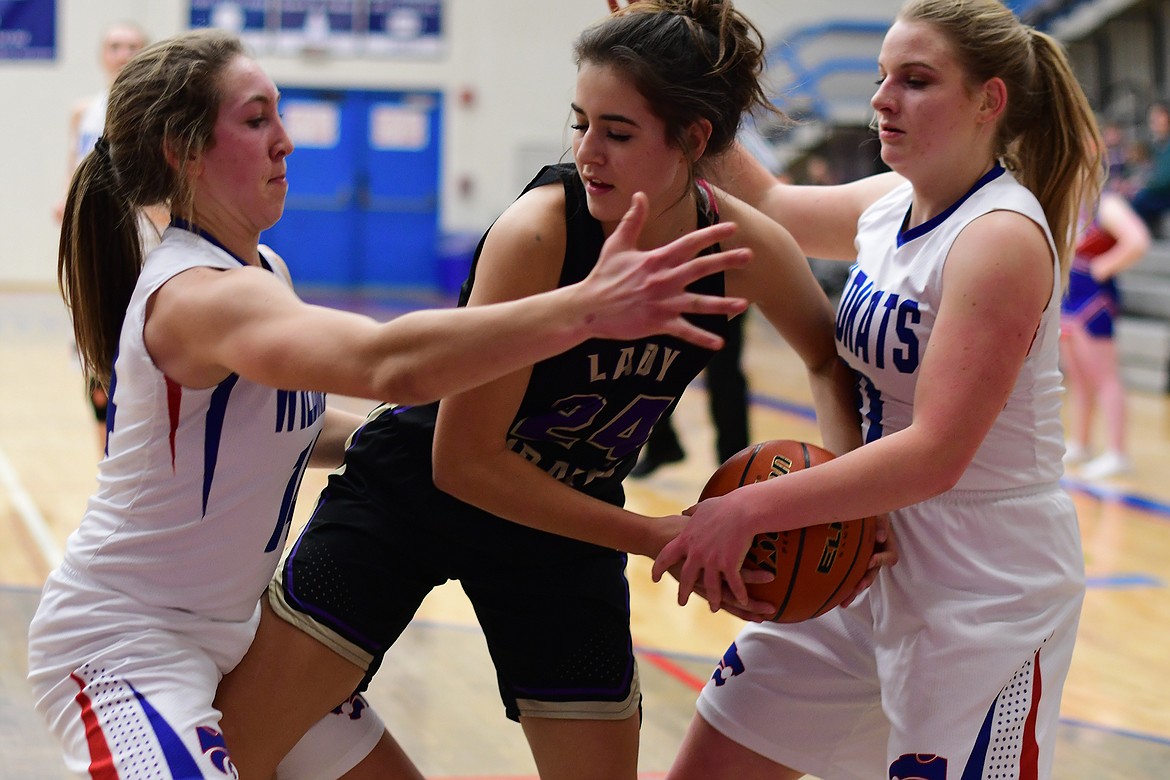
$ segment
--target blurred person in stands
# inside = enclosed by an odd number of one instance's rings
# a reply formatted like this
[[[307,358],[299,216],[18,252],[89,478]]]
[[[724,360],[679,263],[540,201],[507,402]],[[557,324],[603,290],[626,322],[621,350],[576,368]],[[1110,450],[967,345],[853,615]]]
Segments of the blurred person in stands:
[[[1105,451],[1080,467],[1080,475],[1087,479],[1101,479],[1122,475],[1132,470],[1126,449],[1126,400],[1115,337],[1115,323],[1119,310],[1118,274],[1140,261],[1148,249],[1151,239],[1147,226],[1122,195],[1107,190],[1102,195],[1096,210],[1086,215],[1071,267],[1068,286],[1062,302],[1061,356],[1071,410],[1069,421],[1071,434],[1066,444],[1065,464],[1075,465],[1089,458],[1094,424],[1098,411],[1102,412],[1105,432]]]
[[[1161,222],[1164,215],[1170,208],[1170,103],[1163,101],[1155,101],[1148,107],[1147,118],[1148,141],[1152,159],[1148,177],[1131,199],[1132,209],[1142,218],[1153,237],[1162,237]]]

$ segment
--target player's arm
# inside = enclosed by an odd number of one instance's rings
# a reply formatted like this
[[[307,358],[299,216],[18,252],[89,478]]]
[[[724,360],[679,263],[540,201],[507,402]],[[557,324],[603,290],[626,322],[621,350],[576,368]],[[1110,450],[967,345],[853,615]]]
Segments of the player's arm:
[[[434,441],[434,480],[437,487],[460,499],[514,522],[601,545],[651,556],[678,530],[595,499],[558,481],[507,447],[510,429],[532,372],[526,367],[493,382],[444,399],[440,405]],[[556,287],[561,272],[566,238],[563,189],[557,184],[532,190],[512,205],[489,231],[477,268],[476,281],[469,303],[471,308],[536,294]]]
[[[752,249],[754,260],[747,266],[726,273],[727,292],[732,295],[749,297],[776,330],[795,351],[807,370],[823,446],[837,454],[860,446],[860,423],[855,401],[855,381],[852,373],[838,355],[834,336],[835,318],[833,307],[812,273],[807,260],[787,230],[738,199],[721,194],[721,214],[741,227],[725,246],[744,246]]]
[[[336,468],[342,465],[345,449],[354,431],[365,421],[365,416],[330,406],[326,411],[323,425],[310,457],[309,466],[321,468]]]
[[[80,161],[77,156],[81,121],[87,107],[87,101],[79,101],[71,110],[67,127],[67,146],[65,158],[67,163],[64,186],[60,197],[54,204],[53,211],[55,220],[60,223],[63,219],[66,200],[77,165]]]
[[[649,253],[634,249],[647,208],[645,198],[637,195],[634,206],[604,248],[602,260],[585,281],[522,301],[507,301],[495,306],[413,312],[383,324],[364,316],[306,304],[275,275],[253,266],[225,271],[197,267],[177,275],[155,292],[146,324],[146,343],[155,362],[174,380],[192,387],[210,387],[232,372],[269,386],[323,391],[404,403],[423,403],[484,382],[567,349],[590,337],[639,337],[664,332],[716,349],[722,340],[682,319],[685,312],[730,313],[741,311],[747,302],[686,292],[685,286],[698,277],[748,262],[748,252],[734,251],[693,258],[703,247],[732,235],[735,226],[717,226],[692,233]]]
[[[805,255],[822,259],[851,260],[857,258],[854,244],[859,216],[868,206],[902,182],[902,177],[892,173],[879,174],[846,184],[827,186],[793,185],[781,182],[738,142],[729,151],[712,161],[711,180],[722,189],[751,205],[786,228],[791,234]]]
[[[809,470],[791,473],[784,478],[750,485],[699,505],[683,533],[663,550],[653,567],[656,576],[680,562],[680,600],[695,581],[725,579],[734,585],[743,552],[723,541],[769,530],[784,530],[814,523],[876,515],[926,500],[955,486],[1010,396],[1052,290],[1054,263],[1045,236],[1036,224],[1015,212],[999,211],[982,216],[967,227],[954,243],[946,261],[940,308],[920,370],[911,425]]]
[[[855,380],[849,368],[838,356],[834,335],[834,314],[831,304],[812,274],[807,261],[788,232],[778,224],[741,201],[720,193],[720,209],[725,218],[735,220],[741,228],[727,245],[745,244],[753,249],[752,264],[724,275],[729,294],[747,294],[776,330],[795,351],[806,367],[824,447],[837,454],[861,446],[860,423],[855,400]],[[728,559],[742,562],[758,530],[727,525],[721,528],[720,546]],[[696,582],[688,572],[676,573],[680,581],[681,602],[685,601],[692,587],[699,586],[708,594],[719,593],[723,580],[721,571],[707,566],[705,582]],[[725,580],[736,598],[747,599],[739,572]],[[719,606],[718,599],[708,599],[713,610]],[[672,562],[656,570],[659,577]],[[805,524],[818,522],[810,517]],[[883,525],[883,537],[888,536]]]
[[[1102,194],[1097,217],[1100,226],[1115,239],[1116,243],[1110,249],[1094,258],[1090,266],[1090,272],[1097,281],[1106,281],[1139,262],[1148,250],[1151,242],[1150,232],[1141,218],[1123,197],[1115,193],[1110,192]]]

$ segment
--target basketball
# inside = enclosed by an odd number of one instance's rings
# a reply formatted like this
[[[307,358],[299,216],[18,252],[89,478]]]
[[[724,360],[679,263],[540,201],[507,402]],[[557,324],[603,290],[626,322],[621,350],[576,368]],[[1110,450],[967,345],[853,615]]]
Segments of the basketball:
[[[772,582],[746,585],[751,597],[778,605],[772,621],[784,623],[798,622],[822,615],[841,603],[854,589],[864,574],[875,546],[876,522],[872,517],[757,535],[745,561],[745,568],[761,569],[776,574]],[[702,490],[700,500],[723,495],[741,486],[778,477],[823,463],[835,457],[829,452],[812,444],[791,440],[769,440],[748,447],[730,458],[716,470]]]

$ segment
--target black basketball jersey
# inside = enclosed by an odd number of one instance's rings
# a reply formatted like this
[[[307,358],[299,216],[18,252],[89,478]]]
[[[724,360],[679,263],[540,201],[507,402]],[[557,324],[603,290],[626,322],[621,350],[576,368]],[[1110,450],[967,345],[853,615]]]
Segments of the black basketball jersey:
[[[629,473],[652,428],[712,357],[713,352],[668,335],[632,341],[593,339],[536,364],[509,433],[508,446],[563,483],[617,505],[625,501],[620,482]],[[584,280],[596,263],[605,239],[601,224],[589,213],[583,184],[572,163],[545,167],[523,191],[560,181],[565,190],[566,250],[558,287]],[[687,315],[691,322],[723,337],[729,325],[724,315]],[[706,294],[723,295],[724,278],[720,272],[696,281],[689,289]],[[718,220],[707,190],[700,188],[698,226],[702,228]],[[481,239],[468,279],[461,290],[459,305],[465,305],[474,282],[475,270],[483,244]],[[408,419],[425,410],[432,420],[438,405],[430,405],[400,416]]]

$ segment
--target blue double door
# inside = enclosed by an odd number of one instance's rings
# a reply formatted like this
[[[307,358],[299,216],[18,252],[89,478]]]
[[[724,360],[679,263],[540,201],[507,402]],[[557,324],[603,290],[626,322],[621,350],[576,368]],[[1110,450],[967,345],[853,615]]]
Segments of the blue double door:
[[[283,218],[261,237],[288,262],[296,283],[336,287],[435,288],[440,282],[436,255],[440,200],[439,196],[442,108],[441,93],[311,89],[281,86],[281,109],[286,128],[296,147],[288,162],[289,191]]]

